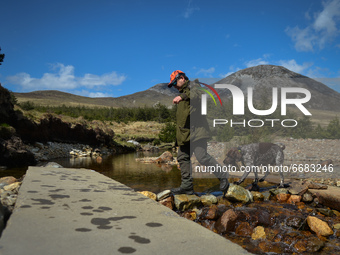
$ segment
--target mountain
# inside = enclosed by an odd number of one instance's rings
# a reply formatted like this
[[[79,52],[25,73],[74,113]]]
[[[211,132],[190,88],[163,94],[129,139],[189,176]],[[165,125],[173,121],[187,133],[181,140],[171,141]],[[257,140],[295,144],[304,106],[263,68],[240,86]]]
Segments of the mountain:
[[[99,107],[135,107],[152,106],[158,103],[168,106],[172,106],[172,100],[177,94],[178,96],[178,91],[174,88],[169,89],[167,86],[167,83],[160,83],[144,91],[138,92],[128,95],[115,98],[111,97],[93,98],[75,95],[68,93],[52,90],[28,92],[29,93],[14,93],[19,103],[27,101],[32,101],[36,104],[41,105],[51,105],[55,106],[64,104],[68,106],[79,106],[77,105],[92,107],[96,106]]]
[[[311,99],[305,104],[306,108],[340,112],[340,94],[322,83],[297,73],[291,71],[281,66],[267,65],[261,65],[244,69],[230,75],[214,84],[230,84],[235,85],[241,89],[245,95],[247,92],[247,88],[252,87],[255,101],[263,99],[263,94],[272,99],[272,88],[277,87],[279,92],[282,87],[304,88],[310,91],[311,95]],[[230,98],[231,95],[229,90],[225,89],[216,89],[220,96]],[[305,97],[305,95],[298,93],[289,93],[287,97],[290,98],[294,98]],[[280,91],[278,98],[280,102]]]
[[[279,92],[281,87],[290,87],[305,88],[311,92],[311,99],[308,103],[304,104],[307,108],[319,110],[325,110],[335,112],[340,112],[340,94],[322,83],[297,73],[291,71],[281,66],[267,65],[261,65],[240,70],[213,84],[232,84],[238,87],[247,95],[247,87],[253,87],[255,101],[263,99],[264,94],[271,100],[272,87],[277,87]],[[151,106],[160,103],[167,106],[171,106],[173,98],[178,95],[178,91],[174,88],[169,89],[166,83],[160,83],[146,90],[132,94],[115,98],[110,97],[104,98],[91,98],[73,95],[68,93],[57,91],[38,91],[26,93],[14,93],[19,102],[28,101],[33,101],[37,104],[48,105],[78,105],[108,107],[136,107]],[[230,91],[226,89],[217,89],[217,91],[222,98],[230,98]],[[291,93],[288,98],[296,98],[301,97],[301,94],[295,94]]]

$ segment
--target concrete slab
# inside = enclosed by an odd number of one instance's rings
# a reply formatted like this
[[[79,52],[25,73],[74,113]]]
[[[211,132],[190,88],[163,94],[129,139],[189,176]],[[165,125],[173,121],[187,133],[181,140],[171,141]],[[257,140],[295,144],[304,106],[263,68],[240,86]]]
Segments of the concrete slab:
[[[196,254],[249,254],[246,250],[209,230],[195,223],[180,217],[173,211],[142,195],[122,184],[91,170],[78,169],[30,167],[22,184],[15,209],[0,240],[0,254],[5,255],[70,254],[74,255],[95,254]]]

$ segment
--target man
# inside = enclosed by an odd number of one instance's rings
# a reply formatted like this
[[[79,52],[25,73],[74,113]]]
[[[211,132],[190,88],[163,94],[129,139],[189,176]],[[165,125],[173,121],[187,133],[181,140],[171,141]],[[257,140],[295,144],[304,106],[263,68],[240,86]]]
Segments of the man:
[[[199,163],[206,166],[214,166],[219,165],[217,161],[207,153],[207,142],[210,137],[208,123],[205,117],[201,115],[200,106],[200,95],[197,88],[200,87],[198,80],[191,82],[185,74],[185,73],[179,70],[175,70],[170,76],[170,82],[167,87],[171,88],[173,85],[181,94],[173,99],[173,103],[178,105],[176,115],[176,144],[179,146],[177,158],[181,169],[181,183],[180,187],[171,190],[173,194],[194,194],[192,172],[190,157],[194,153]],[[213,172],[220,181],[220,189],[225,193],[229,187],[229,183],[227,177],[227,173],[219,172]]]

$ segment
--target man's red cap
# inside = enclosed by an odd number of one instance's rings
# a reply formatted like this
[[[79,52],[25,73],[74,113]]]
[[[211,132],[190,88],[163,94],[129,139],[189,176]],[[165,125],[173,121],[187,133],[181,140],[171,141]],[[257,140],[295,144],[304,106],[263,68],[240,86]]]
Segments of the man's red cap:
[[[177,71],[172,72],[170,76],[170,83],[169,81],[168,86],[170,89],[173,85],[173,83],[182,75],[178,75],[181,74],[185,75],[185,73],[179,70],[175,70]]]

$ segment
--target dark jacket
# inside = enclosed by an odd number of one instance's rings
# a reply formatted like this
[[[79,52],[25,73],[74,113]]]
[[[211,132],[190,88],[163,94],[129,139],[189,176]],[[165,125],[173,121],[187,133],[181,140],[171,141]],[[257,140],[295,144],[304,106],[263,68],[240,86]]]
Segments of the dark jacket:
[[[210,133],[208,123],[205,116],[201,114],[201,90],[198,89],[200,86],[197,79],[194,81],[188,81],[183,85],[179,91],[182,98],[177,107],[176,118],[176,140],[178,147],[201,139],[210,139]]]

